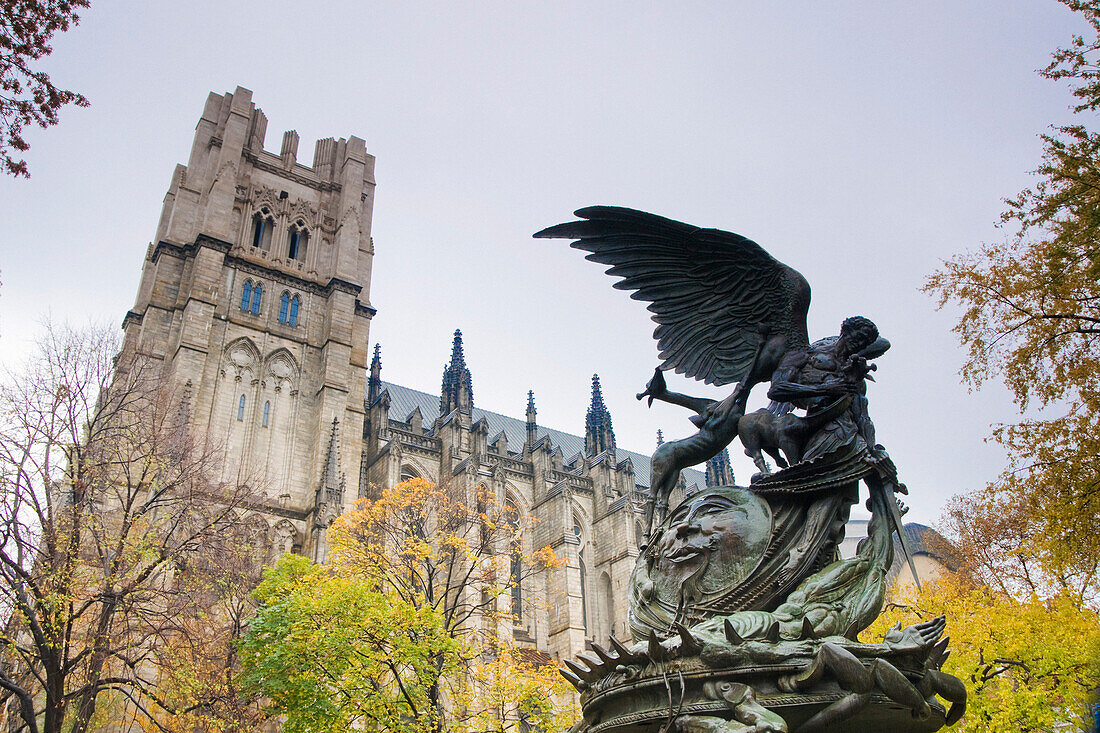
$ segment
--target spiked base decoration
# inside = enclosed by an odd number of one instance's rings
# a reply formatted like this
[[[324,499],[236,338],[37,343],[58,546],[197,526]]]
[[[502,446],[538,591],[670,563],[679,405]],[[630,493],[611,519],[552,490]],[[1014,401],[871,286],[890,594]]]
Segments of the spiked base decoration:
[[[958,720],[965,709],[965,688],[957,678],[939,671],[948,653],[944,617],[889,632],[880,643],[860,643],[856,636],[881,612],[893,549],[886,493],[872,490],[868,504],[873,516],[856,556],[821,566],[816,557],[835,557],[836,544],[828,538],[816,543],[810,535],[835,533],[837,514],[825,521],[812,517],[804,491],[794,484],[786,491],[762,492],[756,487],[719,487],[694,494],[667,517],[640,556],[633,577],[631,621],[635,642],[629,646],[616,639],[566,662],[562,674],[579,690],[584,717],[573,730],[577,733],[801,733],[849,731],[888,731],[892,733],[930,733]],[[780,591],[789,575],[797,587],[785,593],[758,593],[761,575],[772,580],[762,585]],[[793,536],[777,530],[776,523],[793,511],[799,522],[782,522]],[[760,528],[759,516],[772,520]]]

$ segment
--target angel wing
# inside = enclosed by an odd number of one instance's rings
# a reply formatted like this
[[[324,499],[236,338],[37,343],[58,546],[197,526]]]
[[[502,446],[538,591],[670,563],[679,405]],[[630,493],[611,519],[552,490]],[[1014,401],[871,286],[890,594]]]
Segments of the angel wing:
[[[716,229],[703,229],[644,212],[620,207],[592,206],[574,212],[582,220],[555,225],[533,235],[537,238],[573,238],[572,247],[589,252],[586,259],[610,266],[606,273],[621,278],[613,287],[634,291],[630,297],[649,302],[663,369],[671,369],[710,384],[721,385],[741,381],[757,368],[760,354],[767,344],[779,349],[772,362],[788,349],[808,346],[806,318],[810,297],[810,286],[802,275],[774,258],[754,242],[739,235]],[[770,371],[752,381],[770,378]]]

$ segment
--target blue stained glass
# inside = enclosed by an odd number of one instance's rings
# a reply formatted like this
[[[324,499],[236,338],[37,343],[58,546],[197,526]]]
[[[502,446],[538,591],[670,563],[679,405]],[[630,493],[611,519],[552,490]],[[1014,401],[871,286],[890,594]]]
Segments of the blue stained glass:
[[[237,416],[237,421],[243,421],[246,399],[245,395],[241,395],[239,400]]]
[[[269,420],[270,406],[270,401],[264,403],[262,422],[262,427],[268,427]]]
[[[248,310],[251,299],[252,287],[250,282],[246,281],[243,290],[240,305],[241,310]]]
[[[287,322],[288,309],[289,301],[290,301],[289,294],[284,292],[281,298],[279,321],[283,323]]]
[[[262,294],[263,292],[262,285],[258,284],[253,288],[253,293],[251,307],[252,314],[258,314],[260,310]]]
[[[293,326],[297,325],[299,305],[299,298],[296,296],[290,300],[290,308],[288,321],[289,325]]]

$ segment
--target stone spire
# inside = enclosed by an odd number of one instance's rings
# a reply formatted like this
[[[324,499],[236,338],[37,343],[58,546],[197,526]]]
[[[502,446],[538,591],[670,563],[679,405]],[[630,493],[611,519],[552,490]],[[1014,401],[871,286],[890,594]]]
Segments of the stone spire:
[[[320,489],[322,493],[321,500],[325,502],[335,499],[338,501],[342,483],[339,469],[338,438],[337,429],[339,423],[334,416],[332,424],[326,455],[324,467],[322,472]]]
[[[529,390],[526,413],[526,443],[528,447],[534,445],[537,437],[537,419],[536,421],[537,412],[535,404],[533,391]]]
[[[374,350],[373,358],[370,367],[370,372],[368,381],[367,398],[367,403],[369,407],[381,394],[381,368],[380,345],[376,343]]]
[[[604,402],[598,374],[594,374],[592,378],[592,390],[591,403],[586,416],[585,450],[587,456],[595,456],[604,451],[615,452],[615,439],[610,414]]]
[[[445,416],[457,409],[466,412],[471,412],[473,405],[473,400],[471,374],[465,363],[461,331],[455,329],[450,363],[445,368],[443,373],[440,412],[440,416]]]
[[[327,529],[341,511],[346,484],[345,476],[341,475],[338,448],[338,421],[334,416],[333,420],[320,482],[317,489],[313,514],[312,558],[314,562],[322,562],[327,552]]]
[[[722,451],[707,461],[706,466],[705,482],[707,487],[734,485],[734,478],[728,448],[723,448]]]

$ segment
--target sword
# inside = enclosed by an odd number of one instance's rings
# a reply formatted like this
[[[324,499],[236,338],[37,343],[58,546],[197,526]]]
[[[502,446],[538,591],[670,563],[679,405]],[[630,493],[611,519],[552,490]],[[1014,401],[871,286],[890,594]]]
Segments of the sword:
[[[902,550],[913,576],[918,592],[923,591],[904,527],[894,488],[899,485],[895,476],[888,476],[883,464],[876,464],[877,474],[877,489],[883,493],[883,499],[893,531],[897,534]]]

